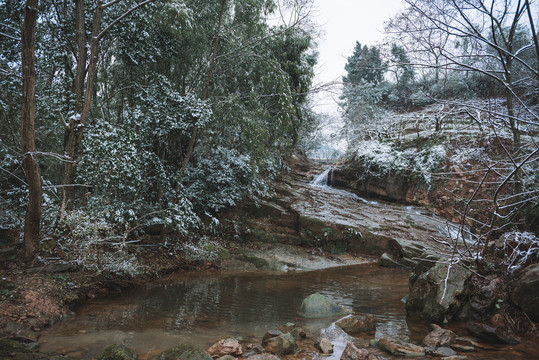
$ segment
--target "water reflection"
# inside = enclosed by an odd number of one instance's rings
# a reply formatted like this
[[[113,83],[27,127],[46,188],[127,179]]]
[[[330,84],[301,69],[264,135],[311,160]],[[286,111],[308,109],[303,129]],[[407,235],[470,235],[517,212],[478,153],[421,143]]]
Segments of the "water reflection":
[[[191,343],[206,348],[222,337],[236,335],[261,337],[265,331],[288,322],[298,323],[309,332],[325,332],[328,337],[345,345],[345,334],[331,324],[336,319],[306,320],[298,319],[297,312],[303,299],[316,291],[359,313],[374,313],[377,320],[376,337],[391,335],[409,335],[405,314],[404,305],[400,300],[408,291],[408,271],[380,268],[376,265],[362,265],[352,267],[328,269],[319,271],[278,274],[262,274],[256,273],[229,275],[216,273],[179,275],[172,284],[157,286],[147,289],[135,289],[115,297],[99,300],[77,308],[75,317],[51,328],[40,339],[43,351],[57,351],[65,353],[76,351],[80,358],[90,358],[97,355],[108,343],[121,342],[131,347],[140,354],[168,348],[182,342]]]

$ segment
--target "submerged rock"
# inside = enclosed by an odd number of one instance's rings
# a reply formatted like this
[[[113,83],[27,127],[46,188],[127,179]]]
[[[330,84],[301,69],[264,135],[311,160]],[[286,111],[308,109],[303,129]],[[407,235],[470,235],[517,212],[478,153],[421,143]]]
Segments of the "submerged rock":
[[[380,349],[390,353],[394,355],[401,356],[425,356],[425,350],[423,347],[394,338],[388,337],[384,337],[379,340],[377,344]]]
[[[225,339],[221,340],[210,347],[207,351],[211,357],[215,358],[227,355],[240,356],[243,354],[241,345],[239,343],[236,339],[228,338],[230,339]]]
[[[169,349],[153,358],[152,360],[212,360],[212,357],[205,351],[199,348],[192,345],[186,344],[182,344]]]
[[[318,293],[316,293],[311,295],[304,299],[299,310],[298,314],[305,318],[320,318],[345,315],[350,313],[350,311],[336,304],[326,297]]]
[[[124,345],[120,344],[111,344],[105,349],[97,359],[98,360],[136,360],[137,358],[135,354],[128,348]]]
[[[359,315],[347,317],[340,320],[335,324],[349,334],[353,334],[365,331],[365,332],[370,331],[376,331],[376,323],[374,315],[367,314],[369,315]]]
[[[341,360],[369,360],[369,352],[365,349],[360,349],[351,343],[348,343],[340,359]]]
[[[422,318],[431,322],[440,323],[446,318],[451,318],[459,312],[462,304],[461,300],[465,294],[466,284],[472,273],[457,263],[450,265],[442,263],[438,263],[417,277],[411,286],[410,293],[406,305],[406,309],[409,314],[417,314]]]

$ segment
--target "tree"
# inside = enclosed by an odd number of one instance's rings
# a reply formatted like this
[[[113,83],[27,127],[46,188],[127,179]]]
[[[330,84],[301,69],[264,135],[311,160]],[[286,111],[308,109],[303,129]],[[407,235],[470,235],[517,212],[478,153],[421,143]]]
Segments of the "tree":
[[[22,35],[21,39],[22,49],[22,67],[23,89],[21,120],[21,141],[23,157],[23,165],[28,186],[29,196],[24,228],[24,254],[26,259],[30,260],[35,258],[39,249],[39,239],[41,215],[41,207],[42,193],[40,173],[38,164],[34,138],[35,96],[36,79],[35,64],[35,34],[38,10],[38,0],[27,0],[24,10],[24,21],[22,27]]]
[[[414,70],[405,49],[397,44],[393,43],[391,46],[390,57],[388,64],[388,71],[392,73],[394,77],[395,85],[388,90],[389,94],[388,96],[391,102],[400,108],[407,108],[411,103],[411,96],[414,90],[413,88],[414,76]]]
[[[349,57],[345,67],[347,73],[343,78],[343,91],[340,98],[343,102],[341,103],[344,113],[345,127],[346,137],[349,143],[355,140],[362,135],[364,126],[377,121],[382,109],[378,106],[382,98],[383,92],[383,88],[380,86],[383,80],[384,66],[379,49],[375,46],[369,47],[356,42],[353,54]]]
[[[379,49],[375,45],[369,48],[367,45],[361,46],[360,42],[356,42],[353,53],[348,59],[345,69],[347,73],[347,75],[343,77],[343,82],[345,86],[350,85],[350,86],[357,85],[363,82],[378,85],[382,80],[384,71]]]
[[[63,121],[65,130],[64,141],[64,154],[66,158],[62,165],[61,183],[63,184],[60,209],[60,218],[66,210],[72,209],[74,200],[74,188],[79,151],[83,138],[84,128],[89,117],[96,74],[100,48],[100,42],[110,29],[139,8],[154,0],[145,0],[132,6],[109,23],[105,28],[101,29],[102,18],[104,10],[120,2],[116,0],[105,3],[101,0],[97,2],[94,12],[92,30],[90,38],[88,62],[87,58],[87,40],[85,27],[86,15],[84,0],[76,0],[75,4],[76,22],[76,40],[77,44],[75,77],[73,85],[74,91],[74,111],[67,121]]]

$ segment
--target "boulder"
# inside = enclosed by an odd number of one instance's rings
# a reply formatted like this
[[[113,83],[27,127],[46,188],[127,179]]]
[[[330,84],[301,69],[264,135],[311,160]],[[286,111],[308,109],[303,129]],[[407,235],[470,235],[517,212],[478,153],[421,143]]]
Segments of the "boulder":
[[[322,338],[317,342],[316,341],[315,346],[321,353],[325,354],[329,354],[333,353],[333,344],[326,338]]]
[[[182,344],[177,346],[176,346],[169,349],[153,358],[152,360],[212,360],[212,357],[205,351],[199,348],[192,345],[186,344]]]
[[[466,328],[473,336],[490,342],[497,343],[501,342],[507,344],[518,344],[522,341],[520,338],[505,327],[497,326],[493,324],[476,322],[469,322],[466,324]]]
[[[527,266],[521,273],[514,282],[512,291],[510,296],[512,301],[526,313],[530,319],[536,322],[539,322],[539,263]]]
[[[342,319],[337,322],[336,321],[336,325],[349,334],[353,334],[361,332],[376,331],[376,321],[374,315],[367,314],[369,315],[360,315],[350,316]]]
[[[295,353],[298,349],[297,343],[291,334],[287,333],[288,334],[283,334],[278,336],[267,339],[262,344],[266,352],[268,352],[280,356]]]
[[[98,360],[136,360],[137,358],[135,354],[128,348],[124,345],[120,344],[111,344],[105,349],[97,359]]]
[[[318,293],[315,293],[305,298],[302,303],[298,314],[305,318],[320,318],[345,315],[350,313],[350,311],[336,304],[326,297]]]
[[[411,284],[410,293],[406,305],[406,309],[409,314],[418,315],[422,318],[435,323],[440,323],[446,318],[450,319],[458,313],[462,305],[461,299],[465,297],[467,288],[466,284],[471,275],[471,272],[458,264],[452,264],[438,263],[421,274]]]
[[[484,277],[473,276],[471,279],[472,282],[470,288],[474,289],[468,301],[463,307],[458,318],[463,322],[470,321],[485,321],[497,311],[497,308],[501,302],[505,302],[508,291],[504,281],[495,275]]]
[[[237,356],[241,356],[243,354],[241,345],[239,343],[236,339],[229,338],[225,339],[219,341],[210,347],[207,351],[212,358],[216,358],[227,355]]]
[[[405,342],[396,338],[389,337],[380,338],[377,344],[380,349],[390,353],[397,356],[425,356],[425,349],[422,347],[411,343]]]
[[[456,336],[454,332],[450,330],[441,328],[440,326],[434,324],[430,326],[434,329],[423,339],[423,345],[434,348],[440,347],[446,347],[452,345],[455,341]]]
[[[369,352],[365,349],[360,349],[351,343],[348,343],[342,355],[341,356],[340,360],[369,360]]]

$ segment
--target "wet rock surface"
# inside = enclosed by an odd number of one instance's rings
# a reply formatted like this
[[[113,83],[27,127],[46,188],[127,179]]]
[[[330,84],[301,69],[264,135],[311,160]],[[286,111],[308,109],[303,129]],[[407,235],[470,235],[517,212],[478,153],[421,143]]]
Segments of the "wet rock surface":
[[[341,357],[341,360],[369,360],[369,353],[366,349],[362,349],[358,348],[354,345],[352,343],[348,343]]]
[[[227,355],[236,356],[241,356],[243,353],[242,348],[237,339],[228,338],[230,339],[225,339],[221,340],[210,347],[207,351],[212,358],[222,357]]]
[[[341,319],[335,324],[349,334],[356,334],[362,332],[372,332],[376,330],[376,321],[374,315],[355,315]]]
[[[425,348],[396,338],[390,337],[383,337],[378,342],[378,347],[383,350],[397,356],[425,356]]]

